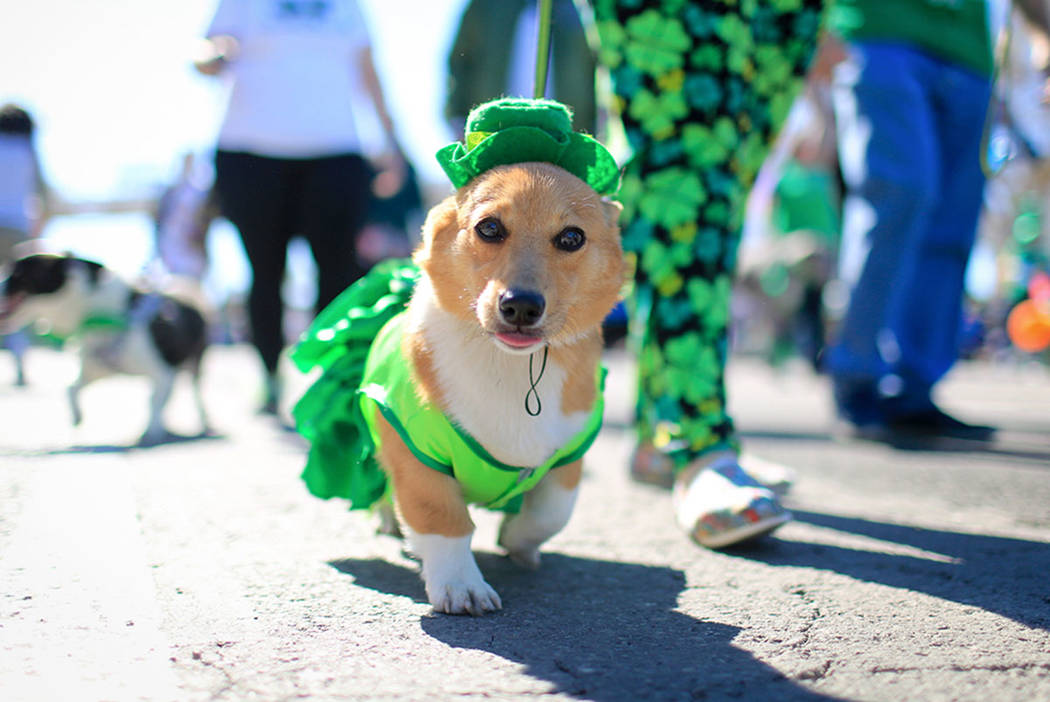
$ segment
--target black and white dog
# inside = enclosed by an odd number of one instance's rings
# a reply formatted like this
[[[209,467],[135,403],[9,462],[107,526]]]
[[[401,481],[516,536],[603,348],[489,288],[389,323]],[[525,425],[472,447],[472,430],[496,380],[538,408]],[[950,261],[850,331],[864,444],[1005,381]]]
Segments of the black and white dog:
[[[82,417],[78,398],[81,388],[94,381],[115,374],[146,375],[153,385],[148,427],[140,440],[142,444],[156,443],[168,436],[162,422],[162,412],[170,396],[177,373],[185,369],[191,374],[203,433],[209,431],[200,388],[201,361],[207,342],[207,325],[201,310],[187,302],[165,294],[141,291],[98,263],[71,256],[38,253],[15,260],[8,279],[0,283],[0,330],[13,331],[36,321],[49,326],[52,333],[62,338],[75,338],[80,344],[81,366],[79,377],[68,390],[74,424],[79,424]]]

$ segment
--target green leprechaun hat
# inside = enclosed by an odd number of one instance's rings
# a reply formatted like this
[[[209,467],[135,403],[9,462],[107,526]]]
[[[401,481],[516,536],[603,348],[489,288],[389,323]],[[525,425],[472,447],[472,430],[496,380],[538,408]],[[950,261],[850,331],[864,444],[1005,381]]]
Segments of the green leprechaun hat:
[[[516,98],[502,98],[476,106],[468,116],[464,143],[455,142],[439,150],[435,156],[455,187],[460,188],[482,173],[496,166],[535,161],[557,165],[584,181],[600,194],[614,194],[619,185],[619,170],[615,160],[602,144],[590,136],[572,131],[572,113],[566,105],[552,100]]]

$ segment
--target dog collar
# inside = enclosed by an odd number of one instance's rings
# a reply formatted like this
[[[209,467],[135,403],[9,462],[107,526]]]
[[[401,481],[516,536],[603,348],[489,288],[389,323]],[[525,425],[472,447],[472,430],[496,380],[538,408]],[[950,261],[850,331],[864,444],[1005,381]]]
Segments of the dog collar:
[[[589,135],[572,131],[572,111],[565,104],[545,99],[503,98],[476,106],[468,116],[463,143],[455,142],[439,150],[436,155],[437,160],[456,188],[460,188],[482,173],[496,166],[528,162],[546,162],[560,167],[584,181],[600,194],[613,195],[619,187],[619,169],[613,157],[602,144]]]
[[[112,315],[93,315],[85,318],[77,328],[77,333],[88,331],[107,330],[122,330],[127,328],[128,324],[127,319],[123,317]]]
[[[56,344],[63,344],[70,339],[78,336],[86,332],[99,331],[107,331],[118,332],[127,329],[128,325],[126,320],[117,316],[105,315],[93,315],[85,318],[74,330],[67,334],[60,334],[52,330],[46,330],[36,333],[38,337]]]

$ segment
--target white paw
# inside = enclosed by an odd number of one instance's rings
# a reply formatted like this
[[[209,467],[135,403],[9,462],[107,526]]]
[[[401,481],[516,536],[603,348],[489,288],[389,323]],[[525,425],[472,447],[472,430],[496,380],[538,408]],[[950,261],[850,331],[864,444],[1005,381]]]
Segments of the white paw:
[[[459,537],[446,537],[437,535],[410,534],[412,549],[422,561],[422,573],[428,598],[435,611],[450,614],[470,614],[475,616],[501,609],[502,603],[497,593],[483,578],[470,549],[471,536]]]
[[[513,562],[522,567],[531,570],[538,570],[541,565],[541,556],[538,548],[520,548],[522,549],[507,550],[507,555]]]
[[[549,477],[526,495],[522,509],[519,513],[506,516],[500,526],[498,544],[505,549],[512,561],[526,568],[537,569],[541,564],[540,547],[563,528],[569,520],[575,503],[577,490],[563,488]]]
[[[542,541],[534,536],[535,529],[519,515],[514,515],[506,518],[501,525],[498,538],[498,545],[506,550],[508,557],[517,564],[523,567],[534,570],[540,568],[541,560],[539,549]]]
[[[428,599],[435,611],[450,614],[470,614],[476,616],[501,609],[502,603],[497,593],[481,577],[456,581],[427,583],[426,587]]]

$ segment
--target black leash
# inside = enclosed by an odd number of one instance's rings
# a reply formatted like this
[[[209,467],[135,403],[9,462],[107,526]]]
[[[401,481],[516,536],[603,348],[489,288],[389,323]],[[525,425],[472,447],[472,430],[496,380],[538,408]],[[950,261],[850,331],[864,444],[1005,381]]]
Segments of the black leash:
[[[538,375],[534,377],[533,363],[536,353],[530,354],[529,361],[529,375],[530,389],[527,393],[525,399],[525,412],[531,416],[538,416],[542,410],[542,404],[537,389],[537,385],[544,373],[547,363],[549,347],[545,345],[543,351],[543,356]],[[535,411],[531,408],[530,397],[534,398],[535,402]]]

